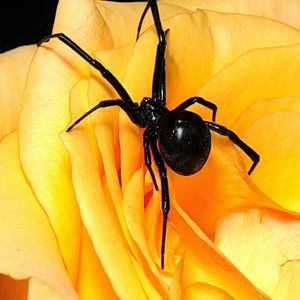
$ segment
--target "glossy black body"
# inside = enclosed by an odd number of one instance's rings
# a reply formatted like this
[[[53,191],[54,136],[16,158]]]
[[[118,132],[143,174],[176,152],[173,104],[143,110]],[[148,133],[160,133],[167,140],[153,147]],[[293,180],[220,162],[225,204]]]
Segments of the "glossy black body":
[[[160,151],[165,161],[170,168],[177,173],[183,175],[190,175],[199,171],[205,163],[209,155],[211,147],[211,133],[200,116],[190,111],[176,110],[168,113],[161,117],[159,121],[159,125],[158,142]]]
[[[254,161],[248,173],[252,172],[259,160],[258,154],[242,141],[238,137],[234,132],[215,122],[217,108],[215,104],[200,97],[195,96],[184,101],[173,110],[169,111],[166,105],[165,54],[166,44],[166,35],[168,30],[164,31],[161,24],[156,0],[149,0],[143,13],[138,28],[138,37],[140,32],[143,20],[148,10],[151,9],[158,40],[152,85],[152,95],[142,99],[140,105],[133,101],[125,89],[115,76],[98,61],[93,58],[62,32],[48,36],[41,40],[38,46],[54,38],[58,38],[90,64],[94,68],[109,82],[119,95],[121,99],[103,100],[80,117],[67,129],[67,133],[82,120],[99,108],[118,106],[125,111],[132,122],[145,129],[143,135],[144,161],[152,178],[155,189],[159,190],[155,174],[152,168],[152,160],[153,158],[159,172],[162,201],[161,207],[163,220],[162,225],[161,250],[161,268],[164,269],[164,258],[168,216],[170,208],[170,202],[166,164],[173,170],[182,175],[188,175],[193,174],[201,169],[207,160],[211,147],[211,130],[227,137],[247,154]],[[195,104],[201,104],[212,111],[212,121],[204,121],[199,115],[185,110]]]

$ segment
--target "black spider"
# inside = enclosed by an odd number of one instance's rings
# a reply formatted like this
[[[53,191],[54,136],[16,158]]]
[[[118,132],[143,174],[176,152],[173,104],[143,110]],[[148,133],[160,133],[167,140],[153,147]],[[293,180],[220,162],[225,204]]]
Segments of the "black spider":
[[[151,9],[159,42],[157,46],[152,86],[152,96],[143,98],[140,104],[133,102],[129,95],[117,78],[98,61],[94,59],[63,33],[59,33],[47,36],[39,42],[38,46],[54,38],[58,38],[83,58],[93,67],[98,70],[117,92],[121,99],[101,101],[77,120],[68,128],[67,132],[96,109],[112,106],[118,106],[125,111],[133,123],[145,129],[143,136],[144,158],[145,164],[151,175],[156,191],[158,187],[151,165],[151,152],[159,172],[161,183],[163,221],[161,243],[161,268],[164,269],[164,261],[167,221],[170,205],[166,164],[177,173],[184,175],[190,175],[199,171],[207,160],[211,147],[211,130],[227,137],[238,146],[252,159],[253,163],[248,172],[249,176],[259,161],[259,155],[241,140],[235,133],[223,126],[215,123],[217,109],[216,105],[200,97],[192,97],[186,100],[170,112],[166,106],[165,58],[166,40],[167,31],[163,31],[156,0],[149,0],[143,13],[138,28],[138,38],[142,23],[147,10]],[[198,115],[185,109],[196,103],[200,104],[212,110],[212,121],[205,121]]]

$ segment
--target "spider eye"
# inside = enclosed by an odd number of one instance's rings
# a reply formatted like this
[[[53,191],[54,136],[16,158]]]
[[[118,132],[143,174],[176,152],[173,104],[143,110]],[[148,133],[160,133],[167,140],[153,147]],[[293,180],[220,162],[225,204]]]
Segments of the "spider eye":
[[[194,113],[187,111],[171,111],[162,117],[159,124],[161,129],[159,133],[159,139],[158,137],[160,151],[165,161],[172,170],[182,175],[187,175],[194,174],[202,168],[208,157],[211,146],[211,134],[201,117]]]

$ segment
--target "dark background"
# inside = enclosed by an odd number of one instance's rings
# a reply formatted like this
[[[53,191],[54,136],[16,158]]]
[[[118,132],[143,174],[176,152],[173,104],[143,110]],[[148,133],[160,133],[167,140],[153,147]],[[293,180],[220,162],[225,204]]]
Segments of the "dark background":
[[[42,0],[38,1],[27,0],[23,1],[12,1],[8,3],[10,1],[2,1],[6,4],[1,4],[0,11],[0,53],[14,48],[23,45],[36,43],[43,36],[51,32],[55,14],[57,4],[58,0]]]
[[[2,1],[6,4],[1,4],[0,9],[0,53],[14,48],[18,46],[37,43],[41,38],[51,33],[57,4],[59,0],[40,0],[36,1],[30,0],[24,1],[11,1],[9,4],[8,1]],[[133,2],[131,1],[117,1],[120,2]]]

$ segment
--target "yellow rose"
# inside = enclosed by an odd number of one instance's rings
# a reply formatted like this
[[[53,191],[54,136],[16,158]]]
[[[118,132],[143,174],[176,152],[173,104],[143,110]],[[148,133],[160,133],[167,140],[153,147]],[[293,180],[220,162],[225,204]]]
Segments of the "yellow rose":
[[[167,37],[166,66],[168,107],[173,108],[188,97],[198,95],[216,103],[218,107],[217,122],[232,129],[261,155],[261,162],[250,178],[247,174],[249,159],[241,154],[228,139],[214,134],[211,154],[203,170],[192,176],[184,177],[169,171],[171,206],[168,227],[165,270],[160,270],[161,194],[153,189],[152,181],[143,163],[142,130],[131,123],[125,113],[114,108],[99,110],[67,134],[64,129],[74,120],[101,100],[117,98],[116,93],[106,81],[81,58],[60,41],[54,40],[39,47],[27,46],[2,54],[0,58],[1,93],[0,146],[0,247],[1,299],[249,299],[296,299],[300,294],[298,281],[299,275],[300,244],[299,188],[296,180],[300,162],[297,150],[299,138],[300,55],[300,31],[275,20],[275,5],[268,14],[245,1],[242,9],[227,1],[224,7],[217,1],[160,2],[163,27],[170,29]],[[118,78],[135,101],[150,95],[157,38],[149,12],[145,20],[140,38],[135,42],[136,28],[145,3],[118,3],[87,0],[60,0],[53,32],[64,32],[89,53],[96,57]],[[211,118],[207,111],[196,105],[192,109],[206,118]],[[295,16],[293,25],[297,26],[299,15],[296,9],[290,9]],[[280,22],[286,19],[287,12],[277,15]],[[285,2],[277,1],[278,8],[283,7]]]

